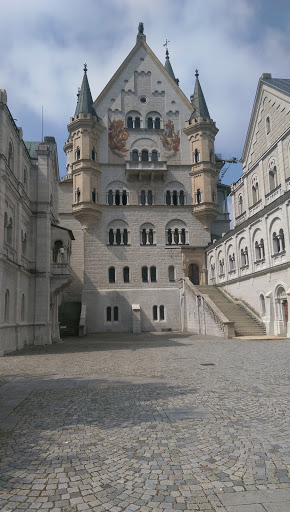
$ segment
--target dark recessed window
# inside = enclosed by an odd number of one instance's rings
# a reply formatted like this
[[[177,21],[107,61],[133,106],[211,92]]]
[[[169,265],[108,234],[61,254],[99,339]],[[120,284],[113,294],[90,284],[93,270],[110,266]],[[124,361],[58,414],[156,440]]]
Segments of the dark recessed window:
[[[142,103],[146,103],[146,98],[147,97],[143,96],[141,97],[140,98],[140,102]]]

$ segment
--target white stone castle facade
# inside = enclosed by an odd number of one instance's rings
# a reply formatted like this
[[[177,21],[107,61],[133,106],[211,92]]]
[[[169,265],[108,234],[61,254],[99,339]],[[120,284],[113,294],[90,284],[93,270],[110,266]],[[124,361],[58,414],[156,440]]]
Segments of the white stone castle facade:
[[[43,142],[24,142],[21,128],[17,127],[7,105],[7,95],[5,90],[0,90],[0,288],[1,292],[0,307],[0,355],[28,344],[47,344],[59,338],[58,311],[60,292],[73,279],[69,263],[73,235],[71,231],[59,226],[58,209],[58,189],[59,179],[56,143],[53,137],[45,137]]]
[[[197,73],[194,91],[190,102],[183,94],[174,75],[167,50],[164,67],[148,47],[141,23],[135,46],[97,99],[93,101],[89,85],[86,66],[75,112],[68,126],[69,135],[64,147],[67,159],[66,175],[59,181],[56,144],[53,137],[45,137],[43,142],[25,142],[8,109],[6,92],[1,90],[0,105],[0,305],[0,354],[30,344],[51,343],[62,335],[104,332],[130,332],[172,330],[183,330],[231,337],[236,333],[234,322],[214,299],[219,288],[229,301],[242,301],[249,314],[265,325],[267,334],[289,336],[288,299],[290,293],[289,258],[290,153],[289,102],[290,80],[274,79],[267,73],[260,78],[243,154],[243,176],[231,188],[233,202],[234,228],[230,231],[227,198],[231,187],[219,183],[219,171],[224,163],[215,155],[215,137],[218,130],[208,111]]]
[[[242,158],[243,164],[243,175],[231,188],[233,206],[234,228],[207,250],[208,284],[216,284],[236,298],[240,299],[262,318],[268,334],[275,335],[290,335],[290,325],[288,311],[288,303],[290,292],[290,79],[274,79],[270,74],[266,73],[260,77]]]
[[[61,182],[59,203],[61,223],[72,230],[75,237],[72,253],[72,265],[77,278],[63,296],[64,303],[81,301],[87,332],[120,331],[149,331],[167,329],[178,330],[182,327],[178,281],[186,274],[197,284],[206,282],[205,247],[211,242],[211,232],[216,238],[229,229],[229,216],[227,210],[227,187],[218,183],[219,166],[215,158],[214,140],[218,130],[209,115],[197,74],[194,94],[190,103],[180,89],[172,71],[167,51],[165,67],[161,64],[147,44],[141,28],[136,45],[94,103],[88,83],[86,68],[75,114],[68,125],[69,137],[65,145],[67,160],[67,173]]]

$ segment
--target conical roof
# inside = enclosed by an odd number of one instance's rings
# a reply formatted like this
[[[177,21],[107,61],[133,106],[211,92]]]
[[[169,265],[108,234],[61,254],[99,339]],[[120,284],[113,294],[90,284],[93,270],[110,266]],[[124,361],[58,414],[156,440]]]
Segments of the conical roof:
[[[166,70],[173,80],[176,81],[176,79],[170,62],[169,57],[169,52],[167,48],[166,51],[166,58],[164,66]]]
[[[82,83],[81,88],[78,94],[78,99],[75,114],[75,116],[77,116],[81,113],[85,115],[89,113],[94,116],[97,116],[95,109],[93,107],[93,101],[91,93],[87,76],[87,67],[85,63],[84,68],[84,74]]]
[[[206,118],[210,118],[210,115],[207,106],[198,77],[199,77],[198,70],[196,70],[195,77],[196,75],[196,80],[195,85],[194,94],[190,97],[192,105],[194,109],[190,117],[189,122],[198,117]]]

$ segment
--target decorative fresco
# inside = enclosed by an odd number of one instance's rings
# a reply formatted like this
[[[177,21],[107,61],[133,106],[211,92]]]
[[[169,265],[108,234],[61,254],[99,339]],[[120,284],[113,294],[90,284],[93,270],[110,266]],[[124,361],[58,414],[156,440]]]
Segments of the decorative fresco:
[[[179,151],[180,145],[180,131],[175,132],[174,129],[174,125],[173,121],[169,119],[166,123],[165,126],[165,131],[160,138],[164,147],[167,158],[171,158]]]
[[[110,148],[113,153],[119,156],[125,156],[128,150],[126,147],[126,143],[129,137],[129,134],[124,125],[124,121],[122,120],[112,119],[114,120],[110,120],[109,128],[108,133],[108,143]]]

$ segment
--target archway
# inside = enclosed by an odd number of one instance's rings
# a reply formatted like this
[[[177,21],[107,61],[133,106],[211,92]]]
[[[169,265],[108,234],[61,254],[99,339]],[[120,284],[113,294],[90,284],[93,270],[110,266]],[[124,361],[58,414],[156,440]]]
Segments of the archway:
[[[279,286],[276,293],[276,305],[277,309],[276,313],[277,315],[277,324],[280,324],[279,330],[278,334],[286,334],[287,332],[288,314],[288,302],[286,292],[283,286]]]
[[[188,276],[193,285],[199,285],[200,283],[200,277],[199,268],[197,264],[190,264],[188,268]]]

